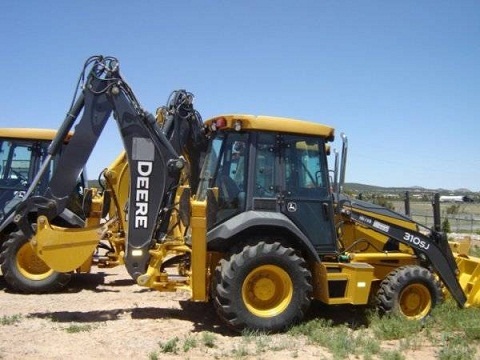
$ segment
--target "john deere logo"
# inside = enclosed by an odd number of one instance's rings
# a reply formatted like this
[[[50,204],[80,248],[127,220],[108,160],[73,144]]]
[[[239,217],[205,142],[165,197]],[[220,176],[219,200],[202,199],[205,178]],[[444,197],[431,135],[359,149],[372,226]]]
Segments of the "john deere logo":
[[[290,212],[296,212],[297,210],[297,204],[293,202],[289,202],[288,204],[287,202],[287,211]]]

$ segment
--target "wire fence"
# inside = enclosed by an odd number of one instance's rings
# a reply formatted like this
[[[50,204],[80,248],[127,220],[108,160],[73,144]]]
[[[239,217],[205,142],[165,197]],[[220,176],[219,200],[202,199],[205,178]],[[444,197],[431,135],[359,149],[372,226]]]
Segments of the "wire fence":
[[[442,216],[442,223],[446,220],[448,220],[449,225],[451,232],[464,233],[476,233],[480,232],[480,217],[476,216],[472,214],[458,214],[452,215]],[[411,216],[413,220],[430,228],[434,227],[434,219],[433,215],[418,214],[412,213]]]
[[[480,234],[480,203],[463,203],[459,204],[443,203],[440,206],[440,216],[442,225],[447,219],[449,224],[450,232],[463,233]],[[426,201],[422,202],[410,202],[410,217],[416,222],[430,228],[434,226],[433,206],[431,202]],[[394,210],[399,213],[405,214],[405,203],[402,201],[393,201]],[[454,213],[449,213],[449,210],[453,207],[457,211]]]

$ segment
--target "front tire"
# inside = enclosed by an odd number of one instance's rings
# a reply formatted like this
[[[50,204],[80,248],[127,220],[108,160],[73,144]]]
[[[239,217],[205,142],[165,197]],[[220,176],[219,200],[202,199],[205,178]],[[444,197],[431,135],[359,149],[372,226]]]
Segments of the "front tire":
[[[215,305],[220,318],[235,330],[240,331],[246,328],[259,331],[272,332],[282,331],[303,318],[310,304],[312,289],[310,272],[306,267],[304,259],[297,255],[293,249],[285,247],[277,242],[271,244],[262,241],[254,245],[247,245],[240,251],[221,261],[216,270],[216,279]]]
[[[421,320],[428,316],[433,308],[443,301],[443,295],[440,283],[438,281],[429,270],[423,267],[414,265],[410,266],[401,267],[393,271],[382,281],[376,297],[377,302],[377,306],[381,313],[386,314],[392,313],[400,315],[413,320]]]
[[[8,288],[15,292],[28,293],[42,293],[57,292],[65,288],[71,279],[71,273],[62,273],[54,271],[37,256],[30,245],[28,240],[21,231],[10,233],[8,240],[3,243],[0,255],[0,266]]]

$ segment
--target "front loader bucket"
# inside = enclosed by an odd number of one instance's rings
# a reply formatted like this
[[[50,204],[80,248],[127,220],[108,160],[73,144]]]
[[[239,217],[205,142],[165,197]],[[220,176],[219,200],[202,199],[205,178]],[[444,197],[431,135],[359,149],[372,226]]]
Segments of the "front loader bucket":
[[[465,305],[466,308],[472,306],[476,307],[480,307],[480,258],[471,256],[464,255],[454,254],[456,262],[458,267],[459,273],[458,277],[460,285],[464,292],[467,298]]]

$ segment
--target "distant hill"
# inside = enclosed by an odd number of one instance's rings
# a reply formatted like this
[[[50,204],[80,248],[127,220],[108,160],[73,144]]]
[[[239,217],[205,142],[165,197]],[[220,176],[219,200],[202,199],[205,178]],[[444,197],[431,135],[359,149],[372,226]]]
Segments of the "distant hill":
[[[374,185],[370,185],[358,183],[345,183],[344,187],[346,191],[359,192],[387,193],[397,193],[404,192],[408,191],[412,193],[418,193],[437,192],[441,194],[463,194],[472,193],[472,191],[468,189],[464,188],[452,190],[448,189],[430,189],[418,186],[404,187],[383,187]]]
[[[384,187],[373,185],[364,184],[358,183],[345,183],[344,188],[347,191],[358,193],[404,193],[408,191],[412,193],[432,193],[436,192],[447,195],[454,194],[463,195],[472,193],[472,191],[466,188],[462,188],[454,190],[442,189],[430,189],[418,186],[404,187]],[[89,180],[89,187],[94,187],[98,188],[100,187],[97,179],[93,180]]]

